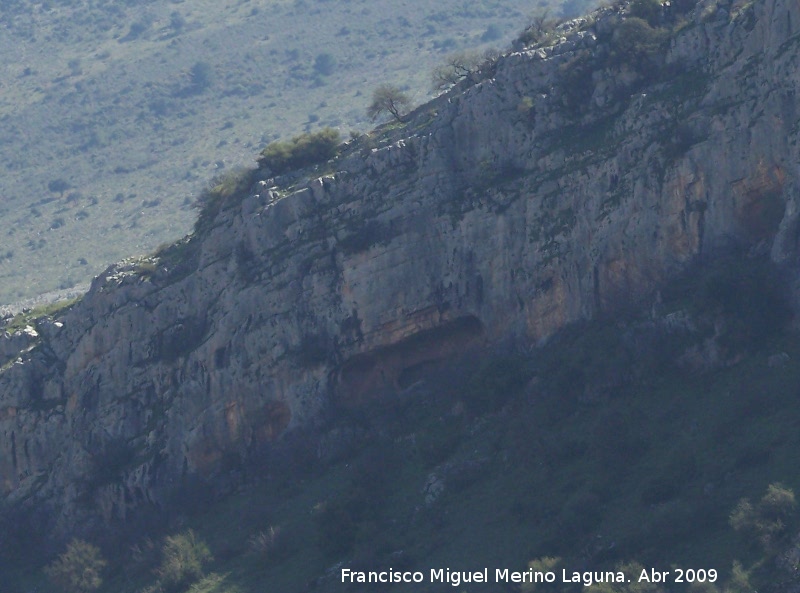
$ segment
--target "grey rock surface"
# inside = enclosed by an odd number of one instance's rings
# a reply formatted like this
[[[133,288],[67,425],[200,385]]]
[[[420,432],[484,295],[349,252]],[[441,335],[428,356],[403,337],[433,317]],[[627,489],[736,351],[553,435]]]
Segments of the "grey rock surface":
[[[0,371],[0,496],[6,505],[35,502],[51,510],[63,529],[79,521],[119,519],[141,504],[157,504],[185,474],[214,475],[230,460],[275,441],[294,428],[312,425],[325,409],[400,392],[414,368],[476,346],[544,339],[569,323],[619,308],[646,294],[699,257],[736,246],[767,252],[783,266],[798,262],[800,6],[795,0],[760,0],[738,12],[717,11],[715,3],[700,4],[661,59],[675,76],[654,83],[627,65],[607,63],[586,80],[586,100],[577,107],[565,99],[560,81],[578,62],[608,52],[609,32],[625,16],[606,8],[581,24],[558,31],[564,38],[554,46],[529,48],[501,57],[492,76],[472,85],[460,85],[421,109],[385,144],[357,149],[331,163],[330,171],[287,185],[256,184],[249,198],[218,213],[210,228],[156,257],[119,263],[97,278],[84,298],[58,320],[63,326],[40,331],[38,344]]]

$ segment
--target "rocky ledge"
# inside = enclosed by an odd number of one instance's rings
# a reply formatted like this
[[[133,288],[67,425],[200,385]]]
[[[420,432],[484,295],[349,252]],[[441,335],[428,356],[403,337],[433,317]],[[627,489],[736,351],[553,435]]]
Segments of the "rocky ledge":
[[[661,14],[658,52],[647,38],[631,46],[638,25],[623,5],[565,24],[539,43],[502,56],[481,81],[467,80],[416,112],[405,126],[384,134],[385,144],[353,141],[343,155],[307,177],[257,183],[248,195],[222,209],[200,232],[152,257],[119,263],[97,278],[86,295],[54,321],[40,320],[10,349],[4,345],[0,385],[0,494],[4,510],[30,504],[46,511],[56,529],[123,519],[136,507],[160,504],[185,475],[213,476],[339,407],[355,406],[373,397],[394,397],[413,387],[438,361],[489,347],[542,341],[567,324],[645,298],[658,284],[699,258],[733,248],[766,253],[777,263],[791,269],[798,260],[798,88],[800,84],[800,5],[794,0],[759,0],[752,3],[702,2],[685,14]]]

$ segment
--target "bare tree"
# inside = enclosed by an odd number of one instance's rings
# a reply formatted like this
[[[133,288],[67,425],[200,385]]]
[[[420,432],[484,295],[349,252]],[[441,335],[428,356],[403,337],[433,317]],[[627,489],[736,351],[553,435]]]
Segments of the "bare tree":
[[[551,27],[555,20],[550,18],[550,13],[549,8],[547,8],[536,13],[532,17],[531,24],[529,28],[534,30],[536,33],[541,34],[545,33]]]
[[[515,46],[526,46],[534,44],[544,40],[552,33],[555,28],[561,21],[555,18],[551,18],[549,9],[545,9],[536,12],[532,15],[530,24],[515,42]]]
[[[432,88],[438,92],[457,84],[462,80],[477,75],[491,67],[496,61],[500,54],[497,50],[489,49],[482,53],[463,51],[452,54],[446,58],[445,63],[435,68],[432,74]]]
[[[403,122],[405,113],[408,109],[411,103],[410,99],[399,87],[388,84],[380,84],[373,93],[372,100],[367,109],[367,115],[373,120],[385,113],[390,114],[397,122]]]

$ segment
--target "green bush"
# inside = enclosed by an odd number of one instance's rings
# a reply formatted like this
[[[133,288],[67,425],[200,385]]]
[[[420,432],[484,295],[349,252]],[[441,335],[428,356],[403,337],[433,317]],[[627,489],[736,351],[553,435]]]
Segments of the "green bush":
[[[208,228],[221,210],[246,196],[255,181],[255,170],[241,167],[232,170],[214,178],[206,189],[201,192],[194,205],[200,212],[195,225],[195,232]]]
[[[367,115],[370,119],[374,120],[385,114],[389,114],[399,123],[404,122],[406,111],[411,107],[411,99],[397,86],[386,84],[381,84],[374,90],[371,102],[367,109]]]
[[[785,487],[778,483],[775,483],[768,486],[767,491],[759,503],[759,510],[763,518],[770,521],[779,521],[787,525],[794,513],[796,506],[795,496],[792,490]]]
[[[82,540],[74,539],[68,546],[66,551],[59,556],[54,562],[46,567],[45,572],[50,579],[58,588],[67,593],[89,593],[98,589],[102,583],[101,574],[107,563],[102,557],[98,548]]]
[[[314,69],[319,75],[327,76],[333,73],[336,67],[336,61],[333,55],[326,52],[327,53],[322,53],[316,56],[314,64]]]
[[[297,169],[324,162],[336,156],[340,142],[339,132],[332,128],[326,128],[318,132],[302,134],[294,137],[290,141],[273,142],[262,151],[258,162],[260,167],[268,169],[274,174],[278,175]]]
[[[188,90],[189,93],[200,94],[212,86],[214,79],[214,71],[211,65],[207,62],[200,61],[195,63],[192,67],[189,72],[190,87]]]
[[[734,561],[732,567],[731,575],[725,589],[726,593],[749,593],[755,590],[751,582],[751,576],[749,571],[745,570],[739,561]]]
[[[660,56],[661,49],[668,37],[668,32],[664,29],[652,27],[646,20],[636,17],[629,17],[619,25],[614,33],[612,41],[614,56],[618,60],[629,64],[644,75],[651,76],[657,73],[657,61]]]
[[[599,69],[595,56],[588,50],[576,51],[573,57],[561,65],[559,69],[562,91],[562,102],[572,115],[576,115],[588,107],[595,88],[592,75]]]
[[[542,557],[529,561],[528,566],[529,570],[542,573],[553,572],[558,572],[563,563],[561,557]],[[560,587],[556,584],[524,582],[520,587],[521,593],[544,593],[550,591],[559,591]]]
[[[790,531],[796,507],[796,501],[793,491],[777,483],[769,485],[767,491],[758,503],[754,505],[746,498],[740,500],[730,516],[729,523],[736,531],[754,539],[768,551]]]
[[[250,553],[258,558],[262,562],[270,563],[274,562],[284,554],[287,548],[286,543],[286,539],[280,526],[271,526],[265,530],[259,530],[248,538],[248,545]]]
[[[157,570],[157,574],[162,584],[167,590],[174,591],[183,588],[200,579],[204,574],[204,567],[212,558],[210,551],[206,543],[197,536],[191,529],[183,533],[167,537],[162,550],[162,561],[160,566]]]

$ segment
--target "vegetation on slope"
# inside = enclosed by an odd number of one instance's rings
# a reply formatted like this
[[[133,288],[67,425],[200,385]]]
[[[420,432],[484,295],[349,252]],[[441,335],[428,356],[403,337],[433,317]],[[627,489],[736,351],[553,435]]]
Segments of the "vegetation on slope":
[[[542,347],[490,353],[482,360],[440,369],[397,398],[337,411],[318,432],[294,435],[284,447],[255,452],[247,459],[233,459],[219,483],[207,483],[191,475],[176,489],[170,509],[151,509],[150,522],[131,521],[115,534],[87,532],[94,545],[76,540],[42,554],[29,516],[4,526],[15,545],[0,548],[10,588],[46,591],[193,592],[244,593],[267,590],[352,590],[338,579],[340,567],[476,570],[485,566],[522,570],[529,565],[581,570],[693,569],[719,572],[717,582],[671,586],[596,585],[594,591],[781,591],[795,582],[797,523],[794,492],[800,485],[794,472],[800,411],[796,405],[800,338],[789,326],[792,317],[782,277],[766,263],[740,256],[700,266],[664,288],[655,308],[569,327]],[[204,220],[208,221],[252,181],[248,173],[213,183]],[[246,485],[231,493],[218,485],[240,482]],[[645,12],[637,30],[651,36]],[[567,584],[550,590],[577,591],[580,585]]]
[[[152,0],[53,0],[45,2],[0,2],[1,50],[5,67],[0,112],[5,133],[0,146],[2,213],[8,223],[0,252],[0,304],[89,280],[109,263],[175,239],[190,230],[193,217],[191,205],[204,180],[239,163],[247,164],[268,143],[331,126],[346,131],[370,126],[365,111],[372,88],[383,81],[401,85],[418,102],[428,97],[428,73],[447,54],[462,49],[506,45],[513,33],[526,24],[532,6],[525,0],[481,0],[465,4],[456,0],[396,2],[385,0],[311,2],[307,0],[199,0],[159,3]],[[569,13],[589,8],[586,0],[570,0]]]
[[[278,175],[311,165],[326,161],[336,156],[340,138],[339,132],[332,128],[326,128],[318,132],[302,134],[294,137],[288,141],[271,143],[262,151],[259,160],[259,166],[268,170],[271,174]]]
[[[248,477],[242,490],[224,496],[215,484],[192,480],[182,486],[162,525],[131,522],[112,537],[87,534],[109,565],[102,570],[103,584],[94,590],[136,593],[146,591],[253,593],[262,591],[363,590],[341,584],[338,570],[429,569],[477,570],[485,566],[525,570],[529,562],[550,557],[566,570],[614,570],[616,566],[718,570],[719,579],[702,591],[777,591],[797,577],[787,568],[798,527],[793,494],[800,486],[795,472],[800,410],[796,404],[800,337],[787,327],[791,317],[781,276],[766,263],[739,257],[700,266],[663,289],[655,307],[569,327],[542,347],[493,353],[465,366],[443,367],[399,397],[335,411],[326,427],[289,438],[291,446],[274,448],[233,464],[227,471]],[[4,549],[4,571],[14,583],[36,582],[42,591],[60,591],[41,571],[67,561],[59,550],[28,557],[26,571],[16,572],[8,562],[20,552]],[[596,591],[700,591],[689,584],[643,588],[595,586]],[[192,570],[167,576],[177,546]],[[570,583],[551,590],[578,591]],[[412,590],[439,590],[430,584]],[[462,590],[484,590],[472,584]]]

